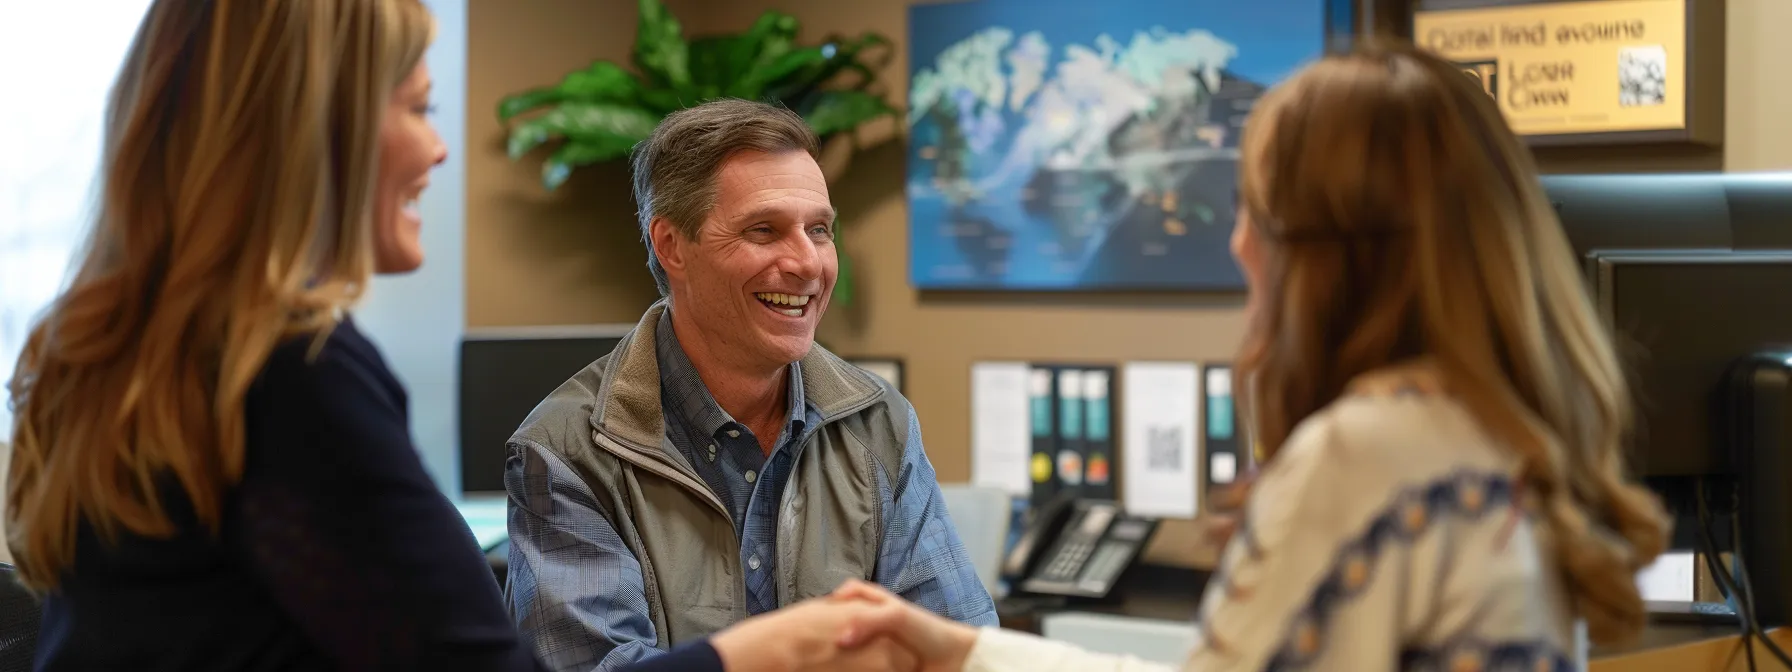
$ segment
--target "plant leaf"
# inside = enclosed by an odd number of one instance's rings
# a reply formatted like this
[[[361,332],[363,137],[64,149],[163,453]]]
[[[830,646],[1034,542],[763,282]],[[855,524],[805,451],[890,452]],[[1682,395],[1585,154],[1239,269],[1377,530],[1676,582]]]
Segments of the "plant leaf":
[[[729,95],[749,99],[760,99],[764,97],[768,86],[804,69],[820,69],[828,59],[826,46],[817,46],[798,49],[788,51],[766,62],[757,64],[729,89]]]
[[[681,25],[660,0],[638,0],[639,18],[635,43],[633,49],[633,60],[636,66],[656,84],[683,90],[691,86],[688,46],[683,38]]]
[[[634,143],[620,137],[586,138],[567,143],[558,149],[542,166],[542,178],[545,188],[551,191],[556,189],[568,179],[575,168],[628,155]]]
[[[800,23],[794,16],[774,10],[769,10],[758,18],[745,34],[751,44],[751,50],[747,53],[753,63],[767,62],[790,50],[800,29]]]
[[[769,10],[761,15],[748,30],[740,34],[709,37],[694,40],[689,47],[693,81],[701,85],[708,84],[716,87],[717,95],[724,93],[733,96],[735,87],[748,73],[789,51],[800,27],[800,22],[792,16],[775,10]]]
[[[757,73],[791,52],[801,24],[794,16],[770,9],[761,15],[741,37],[735,51],[728,55],[725,74],[719,78],[729,96],[756,100],[762,98],[763,80]]]
[[[596,61],[583,70],[572,72],[565,76],[557,87],[564,93],[566,99],[587,102],[602,102],[631,103],[635,102],[642,87],[637,77],[615,63],[607,61]]]
[[[507,155],[510,159],[515,160],[523,156],[551,139],[549,134],[543,127],[532,125],[524,125],[510,130],[507,139],[506,147]]]
[[[832,90],[818,92],[813,107],[804,113],[805,120],[818,137],[853,129],[861,124],[883,115],[894,115],[897,111],[877,96],[861,91],[849,91]]]
[[[559,102],[565,98],[559,87],[544,87],[528,90],[507,96],[501,99],[497,107],[497,113],[501,123],[506,122],[517,115],[539,107]]]
[[[824,58],[766,81],[765,95],[771,99],[782,100],[802,97],[825,84],[845,69],[853,69],[869,73],[870,68],[860,61],[861,54],[871,47],[890,44],[887,39],[875,33],[867,33],[856,39],[831,37],[821,45],[813,48]],[[869,77],[861,86],[869,82]]]
[[[652,88],[641,91],[641,101],[650,110],[662,116],[686,107],[702,101],[694,96],[687,97],[677,90],[662,88]]]
[[[691,41],[688,47],[688,57],[693,85],[700,89],[721,89],[738,76],[736,72],[750,56],[743,53],[749,45],[745,35],[727,35],[700,38]]]
[[[498,113],[501,122],[506,122],[523,113],[546,105],[568,101],[603,102],[630,104],[638,101],[641,84],[635,76],[612,62],[598,61],[583,69],[568,73],[556,86],[533,89],[506,97],[499,102]]]
[[[567,138],[577,141],[610,141],[625,142],[630,146],[649,136],[662,116],[636,106],[601,103],[567,102],[542,115],[519,123],[511,131],[507,148],[510,158],[516,159],[551,139]]]

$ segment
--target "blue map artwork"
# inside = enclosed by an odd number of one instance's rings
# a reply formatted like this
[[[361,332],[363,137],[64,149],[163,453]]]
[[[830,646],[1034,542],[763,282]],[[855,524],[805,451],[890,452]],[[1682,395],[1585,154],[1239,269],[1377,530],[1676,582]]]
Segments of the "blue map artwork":
[[[910,13],[909,156],[906,185],[911,220],[911,279],[921,289],[1076,290],[1161,289],[1232,290],[1242,288],[1242,277],[1228,253],[1240,132],[1246,115],[1261,92],[1322,52],[1325,38],[1324,0],[1042,0],[979,0],[971,2],[912,6]]]

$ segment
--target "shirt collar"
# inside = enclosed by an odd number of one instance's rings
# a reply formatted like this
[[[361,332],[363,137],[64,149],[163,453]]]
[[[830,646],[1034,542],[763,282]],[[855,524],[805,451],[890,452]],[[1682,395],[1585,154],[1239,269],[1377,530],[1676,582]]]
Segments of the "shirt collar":
[[[678,413],[690,430],[707,439],[734,427],[744,427],[721,408],[703,382],[678,340],[672,324],[672,312],[669,308],[660,317],[656,330],[656,354],[659,362],[663,403],[668,409]],[[806,403],[800,362],[792,362],[788,369],[787,402],[788,408],[787,435],[794,436],[801,432],[806,422]]]

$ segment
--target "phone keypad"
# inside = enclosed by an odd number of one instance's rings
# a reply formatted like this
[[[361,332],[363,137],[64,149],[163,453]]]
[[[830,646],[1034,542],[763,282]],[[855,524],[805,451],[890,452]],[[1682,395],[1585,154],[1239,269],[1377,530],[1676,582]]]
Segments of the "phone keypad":
[[[1133,554],[1134,546],[1117,542],[1106,542],[1096,551],[1087,571],[1083,573],[1083,578],[1078,587],[1086,590],[1105,591],[1109,583],[1118,578],[1124,571]]]
[[[1045,574],[1053,580],[1073,580],[1080,572],[1089,556],[1093,553],[1095,546],[1091,541],[1076,539],[1067,539],[1059,549],[1052,562],[1046,569]]]

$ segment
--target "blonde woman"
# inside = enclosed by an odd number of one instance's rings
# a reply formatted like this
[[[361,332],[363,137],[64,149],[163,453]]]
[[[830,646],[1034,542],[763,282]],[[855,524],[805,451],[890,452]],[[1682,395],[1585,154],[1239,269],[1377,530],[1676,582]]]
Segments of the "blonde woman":
[[[520,643],[493,578],[464,522],[426,474],[408,435],[405,392],[347,313],[375,273],[407,273],[423,263],[417,200],[446,151],[430,122],[430,77],[422,61],[434,23],[419,0],[154,0],[112,91],[101,182],[102,207],[75,278],[30,333],[10,388],[17,415],[4,507],[6,537],[24,584],[45,598],[39,669],[224,670],[518,670],[546,668]],[[892,644],[852,651],[843,660],[823,625],[873,607],[814,599],[642,663],[640,670],[726,665],[742,672],[886,666],[913,660]]]
[[[1568,244],[1539,186],[1531,159],[1484,92],[1447,61],[1403,48],[1371,48],[1317,62],[1263,97],[1242,139],[1241,202],[1232,248],[1250,283],[1250,327],[1240,362],[1251,380],[1255,428],[1271,457],[1254,485],[1246,512],[1208,588],[1201,613],[1201,637],[1183,670],[1569,670],[1585,664],[1576,622],[1598,642],[1636,635],[1646,618],[1633,575],[1661,551],[1667,529],[1665,514],[1651,494],[1624,480],[1620,453],[1632,410],[1610,340],[1589,303]],[[928,662],[926,669],[1035,672],[1160,669],[1134,659],[1098,655],[1008,631],[971,629],[904,604],[872,586],[857,583],[840,594],[881,603],[883,609],[848,626],[843,641],[893,632]]]
[[[461,524],[418,466],[406,434],[404,394],[373,347],[344,315],[376,273],[410,272],[422,262],[416,200],[446,150],[430,123],[430,77],[423,64],[434,23],[418,0],[160,0],[151,4],[122,66],[109,105],[97,220],[72,282],[31,332],[10,387],[18,411],[6,498],[7,536],[24,583],[45,597],[40,669],[285,669],[299,667],[415,667],[419,661],[465,659],[533,664],[505,622],[497,587],[469,581],[489,572],[454,526]]]

